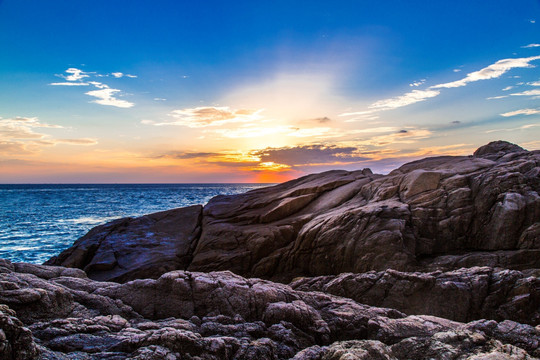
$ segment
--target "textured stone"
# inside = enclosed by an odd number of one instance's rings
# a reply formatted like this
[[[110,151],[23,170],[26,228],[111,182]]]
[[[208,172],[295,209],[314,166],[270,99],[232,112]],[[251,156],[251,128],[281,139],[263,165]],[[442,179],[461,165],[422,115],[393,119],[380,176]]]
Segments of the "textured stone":
[[[46,263],[50,265],[59,265],[84,269],[90,278],[105,281],[124,281],[143,277],[155,278],[168,271],[179,269],[185,269],[192,260],[192,256],[200,231],[201,206],[192,206],[151,214],[136,218],[124,218],[93,228],[87,235],[76,241],[74,245]]]

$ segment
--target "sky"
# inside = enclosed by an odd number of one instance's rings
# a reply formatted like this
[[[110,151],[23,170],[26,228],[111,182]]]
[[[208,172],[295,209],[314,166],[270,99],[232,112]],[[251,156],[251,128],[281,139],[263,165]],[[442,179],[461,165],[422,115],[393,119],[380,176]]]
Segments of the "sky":
[[[369,169],[384,174],[404,163],[428,156],[472,154],[476,148],[493,140],[507,140],[530,150],[540,149],[540,0],[502,1],[280,1],[228,1],[48,0],[0,0],[0,183],[204,183],[277,182],[332,169]]]

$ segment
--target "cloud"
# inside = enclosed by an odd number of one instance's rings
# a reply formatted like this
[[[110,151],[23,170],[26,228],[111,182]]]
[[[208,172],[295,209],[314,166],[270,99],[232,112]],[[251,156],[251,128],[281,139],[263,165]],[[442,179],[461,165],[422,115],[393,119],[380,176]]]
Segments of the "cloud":
[[[304,165],[325,164],[352,163],[371,159],[362,154],[358,148],[353,146],[345,147],[333,145],[306,145],[302,146],[277,148],[268,148],[261,150],[253,151],[252,154],[260,157],[262,163],[269,162],[267,163],[282,164],[292,166]]]
[[[499,61],[480,70],[468,74],[465,78],[455,81],[431,86],[430,89],[450,88],[461,87],[466,85],[471,82],[490,79],[497,78],[514,68],[531,68],[535,66],[529,63],[531,62],[540,59],[540,56],[532,56],[534,57],[504,59]]]
[[[533,90],[529,90],[517,93],[513,93],[509,95],[513,96],[540,96],[540,89],[535,89]]]
[[[540,114],[540,109],[522,109],[514,111],[513,111],[500,114],[501,116],[506,117],[510,117],[520,115],[531,115]]]
[[[168,99],[162,98],[157,98],[157,97],[152,100],[157,101],[165,101]]]
[[[99,144],[98,143],[97,139],[83,138],[79,138],[81,139],[57,139],[52,141],[56,144],[60,144],[79,145],[86,146]]]
[[[115,96],[115,94],[121,91],[117,89],[104,88],[104,89],[90,91],[85,93],[87,95],[98,98],[98,100],[91,101],[98,104],[103,105],[113,106],[121,108],[129,108],[135,105],[133,103],[125,100],[117,99]]]
[[[228,107],[198,107],[174,110],[168,115],[176,119],[174,121],[157,123],[156,122],[146,121],[142,123],[147,124],[151,124],[157,126],[175,125],[176,126],[186,126],[192,128],[197,128],[222,125],[230,123],[249,122],[255,121],[262,118],[260,114],[264,109],[255,110],[249,109],[232,109]]]
[[[191,159],[204,158],[220,156],[222,154],[215,152],[202,152],[176,151],[174,152],[170,152],[166,154],[156,156],[156,158],[163,158],[184,159]]]
[[[110,88],[109,86],[100,82],[93,81],[89,81],[88,83],[99,89],[106,89]]]
[[[58,144],[83,145],[93,145],[98,142],[94,139],[53,139],[50,135],[37,132],[33,129],[40,128],[63,129],[61,125],[54,125],[45,123],[41,123],[37,117],[26,117],[4,118],[0,118],[0,152],[4,154],[31,154],[37,152],[42,146],[54,146]]]
[[[540,44],[532,43],[533,44],[529,44],[525,46],[522,46],[522,48],[533,48],[540,47]]]
[[[410,92],[400,96],[388,99],[380,100],[376,102],[369,106],[370,109],[375,109],[379,111],[389,110],[405,106],[419,102],[436,96],[440,94],[440,92],[435,90],[414,90]]]
[[[502,91],[506,91],[510,90],[514,88],[514,86],[508,86],[504,88],[503,87]]]
[[[368,145],[375,146],[379,147],[387,145],[400,143],[403,144],[412,144],[417,142],[418,140],[428,138],[432,135],[431,131],[424,129],[413,129],[407,130],[403,129],[391,134],[383,135],[372,137],[366,140],[361,141],[357,142],[362,145]]]
[[[510,96],[508,95],[504,95],[500,96],[497,96],[485,98],[488,100],[492,100],[506,98]]]
[[[125,74],[121,72],[115,72],[111,73],[111,75],[116,78],[128,77],[131,78],[137,78],[137,76],[136,75],[126,74]]]
[[[122,90],[116,89],[112,89],[106,84],[96,81],[82,81],[83,79],[92,77],[99,77],[110,76],[108,75],[101,75],[94,72],[85,72],[76,68],[68,68],[65,72],[69,75],[56,75],[63,78],[67,81],[65,82],[57,82],[51,83],[48,85],[61,86],[87,86],[91,85],[100,90],[89,91],[84,94],[94,97],[98,99],[91,102],[99,104],[124,108],[129,108],[135,105],[134,103],[124,100],[118,99],[115,94],[119,93]],[[134,75],[126,74],[119,72],[115,72],[110,75],[116,78],[129,77],[137,77]]]
[[[76,68],[68,68],[65,72],[69,74],[71,74],[66,76],[62,75],[60,76],[64,78],[64,79],[71,82],[72,81],[79,81],[85,78],[88,78],[89,76],[88,74],[81,70]]]
[[[421,79],[421,80],[413,82],[408,85],[411,87],[417,87],[425,83],[426,81],[426,79]]]
[[[527,83],[527,85],[534,86],[540,86],[540,81],[534,81],[536,82],[531,82]]]
[[[50,83],[49,85],[58,86],[88,86],[89,84],[90,83],[78,82],[58,82],[54,83]]]
[[[485,131],[485,133],[504,132],[509,132],[519,130],[523,130],[531,128],[540,126],[540,124],[527,124],[522,126],[514,128],[498,129],[489,130]]]
[[[460,72],[463,70],[461,69],[453,69],[453,72],[457,72],[455,73]]]
[[[217,129],[208,132],[211,132],[219,134],[227,138],[250,138],[261,137],[279,134],[291,134],[299,129],[288,126],[282,125],[284,126],[263,127],[259,127],[253,126],[243,127],[232,129]]]

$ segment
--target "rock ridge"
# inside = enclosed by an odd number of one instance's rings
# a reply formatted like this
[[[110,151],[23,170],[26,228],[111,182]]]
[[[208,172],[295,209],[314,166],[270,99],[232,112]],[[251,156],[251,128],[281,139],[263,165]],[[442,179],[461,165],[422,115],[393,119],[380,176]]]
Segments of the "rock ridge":
[[[286,283],[298,276],[319,276],[393,269],[400,271],[452,271],[463,267],[484,266],[520,270],[540,268],[540,151],[529,151],[508,142],[496,141],[481,147],[471,156],[445,156],[428,158],[407,163],[386,175],[375,175],[368,169],[353,172],[337,170],[307,176],[281,184],[233,196],[216,196],[203,207],[191,207],[164,212],[169,222],[157,219],[156,214],[134,219],[123,219],[97,227],[47,264],[82,268],[91,279],[122,282],[144,277],[155,278],[169,270],[211,271],[228,270],[245,277],[258,277]]]

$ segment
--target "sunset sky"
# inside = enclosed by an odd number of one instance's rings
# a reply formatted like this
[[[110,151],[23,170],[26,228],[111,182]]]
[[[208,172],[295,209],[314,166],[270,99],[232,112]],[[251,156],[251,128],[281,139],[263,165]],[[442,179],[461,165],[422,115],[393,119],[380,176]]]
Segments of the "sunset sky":
[[[540,148],[540,0],[504,1],[239,1],[33,0],[0,0],[0,183],[278,182],[322,170],[370,168],[382,174],[408,161],[432,155],[469,155],[479,146],[494,140],[508,140],[531,150]]]

